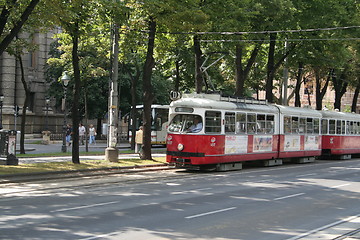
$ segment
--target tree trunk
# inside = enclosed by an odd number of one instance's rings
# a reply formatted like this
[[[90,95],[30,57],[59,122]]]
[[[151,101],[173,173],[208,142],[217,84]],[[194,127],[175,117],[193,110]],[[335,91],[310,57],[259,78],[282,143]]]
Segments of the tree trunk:
[[[200,93],[202,92],[203,80],[202,72],[201,70],[202,60],[201,55],[202,57],[202,53],[201,49],[199,36],[195,35],[193,39],[194,43],[195,62],[195,83],[196,93]]]
[[[316,110],[322,110],[322,100],[326,93],[330,80],[334,70],[332,68],[329,72],[327,78],[323,87],[321,85],[321,78],[320,69],[314,68],[316,83]]]
[[[304,64],[301,62],[299,62],[298,69],[298,73],[296,77],[295,95],[295,107],[301,107],[301,101],[300,92],[302,80]]]
[[[267,70],[266,89],[266,99],[269,103],[273,103],[273,81],[275,73],[275,51],[276,37],[276,33],[271,33],[270,36],[270,43],[268,57]]]
[[[80,164],[79,153],[79,122],[80,124],[79,117],[79,109],[78,111],[79,106],[80,90],[81,85],[80,78],[80,74],[79,61],[78,52],[79,30],[79,26],[77,22],[74,23],[74,28],[73,32],[70,33],[72,37],[73,48],[72,49],[72,62],[74,73],[74,80],[75,82],[73,92],[72,116],[73,128],[73,133],[72,158],[72,162],[75,164]]]
[[[357,85],[357,86],[355,90],[353,98],[352,103],[351,111],[355,113],[356,113],[357,107],[357,103],[360,90],[360,81]],[[360,80],[359,78],[358,81]]]
[[[242,54],[243,56],[242,46],[241,44],[237,44],[236,47],[236,54],[235,63],[236,85],[236,89],[235,96],[239,97],[243,97],[244,93],[244,85],[245,81],[243,72],[242,61]]]
[[[155,64],[155,61],[153,55],[154,48],[154,44],[156,29],[156,23],[154,19],[150,16],[149,25],[149,33],[148,46],[146,60],[144,65],[143,78],[143,90],[144,94],[143,99],[144,105],[143,128],[144,133],[143,138],[143,154],[142,159],[152,159],[151,152],[151,107],[154,96],[153,95],[153,91],[151,82],[152,70]]]
[[[175,78],[174,91],[179,92],[180,86],[180,61],[181,60],[177,59],[175,61],[175,70],[176,68],[175,74]]]
[[[20,154],[25,154],[25,140],[24,142],[25,137],[25,133],[26,115],[26,110],[28,106],[30,97],[30,93],[31,93],[26,82],[25,77],[24,69],[21,55],[20,54],[16,57],[18,60],[20,65],[21,75],[21,80],[24,88],[25,94],[25,98],[22,110],[21,123],[21,127],[20,146]]]
[[[334,109],[339,109],[340,112],[341,108],[341,100],[342,96],[346,93],[348,84],[346,80],[346,73],[347,69],[345,68],[343,72],[341,74],[339,78],[339,80],[334,74],[332,77],[333,84],[334,86],[335,94]]]
[[[252,67],[255,62],[256,58],[261,47],[262,42],[258,43],[257,43],[251,54],[251,56],[247,63],[245,68],[243,68],[242,59],[243,56],[242,45],[238,44],[236,46],[236,58],[235,62],[236,74],[236,90],[235,95],[239,97],[243,97],[244,95],[244,88],[245,82],[248,77],[250,71]]]

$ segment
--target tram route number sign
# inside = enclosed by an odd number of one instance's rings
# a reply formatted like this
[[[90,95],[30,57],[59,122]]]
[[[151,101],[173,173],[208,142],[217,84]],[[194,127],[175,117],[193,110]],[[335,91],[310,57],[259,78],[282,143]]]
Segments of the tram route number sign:
[[[182,94],[180,92],[176,91],[171,91],[170,94],[170,99],[173,101],[180,99],[182,96]]]

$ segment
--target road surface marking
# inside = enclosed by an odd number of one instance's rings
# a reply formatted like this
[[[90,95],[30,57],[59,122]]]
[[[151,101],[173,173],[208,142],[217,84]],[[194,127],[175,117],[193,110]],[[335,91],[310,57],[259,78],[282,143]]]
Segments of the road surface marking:
[[[306,177],[310,176],[317,175],[316,173],[311,173],[309,174],[305,174],[296,176],[297,178],[302,177]]]
[[[360,217],[360,214],[354,216],[352,216],[342,220],[337,221],[321,227],[314,229],[304,233],[297,236],[291,237],[293,238],[289,238],[286,240],[296,240],[301,239],[310,235],[321,231],[335,226],[346,222],[349,222],[359,217]]]
[[[232,207],[230,208],[222,209],[214,211],[204,213],[190,216],[185,217],[186,219],[190,219],[204,216],[218,213],[227,211],[231,210],[236,209],[236,207]]]
[[[76,207],[68,208],[61,209],[50,211],[53,212],[61,212],[73,210],[88,208],[107,205],[118,203],[120,203],[120,201],[112,201],[114,202],[110,202],[95,204],[89,205]]]
[[[347,184],[343,184],[331,187],[332,188],[339,188],[350,185],[352,184],[348,183]]]
[[[297,193],[299,194],[295,194],[286,196],[273,199],[275,201],[285,199],[294,197],[303,195],[306,193]]]

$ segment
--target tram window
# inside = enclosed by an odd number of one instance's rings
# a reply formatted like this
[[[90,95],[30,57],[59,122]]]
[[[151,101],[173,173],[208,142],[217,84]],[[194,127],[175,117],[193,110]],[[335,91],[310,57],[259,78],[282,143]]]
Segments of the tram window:
[[[322,134],[328,134],[328,119],[322,119],[321,126],[322,132],[321,130]]]
[[[287,116],[285,116],[284,119],[284,133],[291,133],[291,117]]]
[[[208,133],[220,133],[221,131],[221,112],[215,111],[206,111],[205,116],[205,132]]]
[[[306,125],[306,119],[304,118],[300,118],[299,125],[299,132],[300,134],[305,133]]]
[[[329,134],[335,134],[336,133],[335,129],[336,131],[336,120],[329,120]]]
[[[346,124],[346,133],[349,134],[354,134],[353,129],[353,122],[351,121],[347,121]]]
[[[246,133],[246,114],[244,113],[237,113],[236,116],[236,134],[241,134]]]
[[[353,127],[352,125],[353,129],[353,133],[354,135],[357,134],[357,123],[355,122],[353,122]]]
[[[183,107],[176,107],[175,110],[175,112],[184,112],[191,113],[195,110],[193,108]]]
[[[235,113],[226,112],[225,115],[225,132],[228,133],[235,133]]]
[[[257,117],[257,122],[256,127],[257,133],[265,133],[266,125],[266,119],[264,114],[258,114]]]
[[[202,127],[202,123],[201,116],[197,115],[189,114],[179,114],[175,116],[170,123],[168,129],[169,132],[192,132],[191,127],[194,126],[194,120],[196,119],[200,120],[199,124],[197,128],[195,128],[193,132],[200,132]]]
[[[317,118],[315,118],[314,121],[314,134],[319,134],[320,128],[320,120]]]
[[[248,134],[253,133],[257,132],[256,131],[256,115],[254,114],[247,114],[247,132]]]
[[[273,132],[274,134],[274,115],[267,115],[266,118],[266,133],[272,134]]]
[[[358,122],[356,122],[355,125],[356,130],[356,134],[359,134],[360,132],[360,123]]]
[[[336,134],[341,134],[341,120],[336,120]]]
[[[169,110],[168,109],[164,109],[160,108],[159,109],[155,109],[155,124],[154,124],[156,132],[157,131],[161,131],[164,127],[163,125],[167,125],[166,124],[168,121],[168,114]]]
[[[309,118],[305,119],[307,120],[307,131],[306,131],[307,133],[312,134],[314,131],[313,123],[313,119],[311,118]]]
[[[298,133],[299,125],[299,118],[297,117],[292,117],[291,124],[292,133]]]
[[[357,122],[353,122],[353,134],[356,135],[358,133],[357,128]]]
[[[343,134],[346,134],[346,121],[342,120],[344,121],[340,121],[342,122],[341,126],[342,125],[341,131],[342,129],[341,134],[345,135]]]

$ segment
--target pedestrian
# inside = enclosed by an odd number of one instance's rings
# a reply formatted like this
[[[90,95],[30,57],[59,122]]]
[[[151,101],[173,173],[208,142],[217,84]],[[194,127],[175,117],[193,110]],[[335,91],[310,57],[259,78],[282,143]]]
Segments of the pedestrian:
[[[142,157],[143,149],[142,150],[143,146],[143,128],[144,127],[140,126],[138,131],[136,131],[135,142],[136,143],[135,148],[135,152],[139,154],[140,158]]]
[[[94,124],[90,124],[89,129],[89,144],[95,143],[93,144],[97,145],[96,144],[95,136],[97,135],[96,130],[93,125]]]
[[[66,144],[69,146],[71,146],[71,136],[73,132],[72,133],[72,128],[70,124],[67,124],[66,129]]]
[[[84,145],[84,144],[85,137],[86,129],[80,122],[79,127],[79,142],[82,144],[80,145]]]
[[[201,119],[199,116],[195,116],[194,120],[193,121],[193,125],[190,126],[188,130],[188,132],[195,132],[193,133],[201,131],[202,127],[203,127]]]

